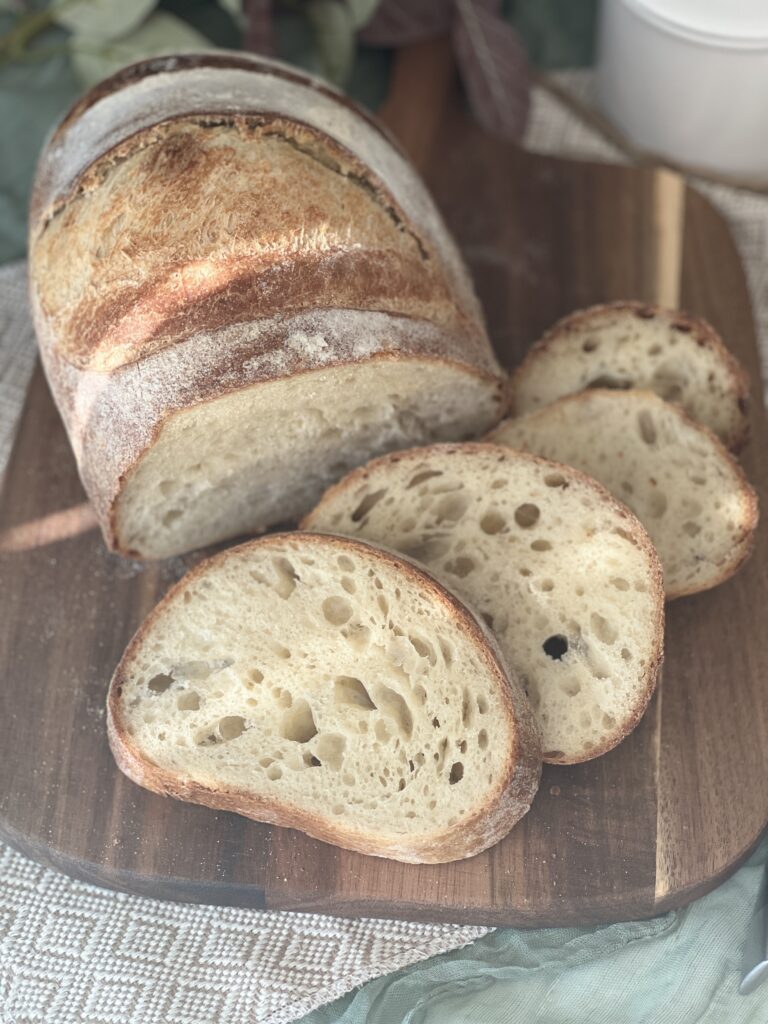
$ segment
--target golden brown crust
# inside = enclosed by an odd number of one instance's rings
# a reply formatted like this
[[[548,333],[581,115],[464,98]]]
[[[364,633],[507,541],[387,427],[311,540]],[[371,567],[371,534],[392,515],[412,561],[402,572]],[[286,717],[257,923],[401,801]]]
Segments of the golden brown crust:
[[[72,110],[41,156],[30,226],[30,296],[44,367],[75,452],[80,473],[110,547],[126,549],[115,529],[115,508],[125,481],[171,416],[218,395],[319,368],[383,358],[453,366],[497,392],[502,380],[467,273],[422,183],[384,133],[335,92],[287,68],[241,55],[194,56],[143,62],[96,89]],[[294,332],[322,332],[323,358],[299,360],[289,345]],[[226,178],[235,163],[239,169],[239,190]],[[333,227],[333,245],[322,233]],[[205,107],[215,93],[215,110]]]
[[[556,752],[543,751],[542,756],[545,763],[572,764],[585,762],[605,753],[617,745],[633,731],[642,717],[655,690],[663,660],[664,646],[664,595],[663,572],[656,550],[646,530],[631,510],[594,479],[574,468],[525,452],[513,450],[506,446],[484,442],[464,442],[457,444],[438,444],[384,455],[351,472],[340,481],[327,489],[317,506],[300,523],[300,530],[312,530],[317,528],[313,520],[324,504],[365,482],[373,470],[404,461],[425,462],[432,453],[445,454],[452,452],[495,451],[508,457],[511,451],[523,461],[564,471],[576,482],[590,489],[625,522],[625,528],[648,559],[649,591],[655,612],[652,633],[651,653],[645,675],[645,685],[638,694],[632,713],[599,747],[591,749],[584,757],[568,758]]]
[[[441,863],[473,856],[498,842],[528,810],[536,792],[541,770],[540,742],[530,707],[517,681],[508,677],[495,641],[469,610],[447,589],[420,566],[389,551],[355,540],[327,534],[303,534],[300,541],[319,546],[338,546],[381,561],[400,572],[413,584],[428,591],[432,600],[447,609],[456,626],[474,643],[489,673],[496,679],[515,740],[496,789],[488,798],[486,804],[448,830],[413,839],[376,836],[329,821],[294,806],[229,788],[209,788],[163,769],[141,756],[133,747],[123,721],[121,706],[121,689],[132,660],[154,622],[172,600],[193,581],[240,552],[257,547],[284,543],[297,535],[274,534],[220,553],[200,563],[170,590],[147,618],[131,641],[113,675],[107,697],[107,729],[111,751],[120,770],[138,784],[154,792],[288,828],[297,828],[316,838],[365,854],[418,863]]]
[[[642,319],[658,318],[667,322],[675,329],[692,336],[699,345],[708,349],[717,355],[730,382],[730,388],[740,415],[731,433],[724,441],[728,448],[738,452],[748,441],[750,429],[748,414],[750,385],[749,378],[744,368],[723,341],[717,331],[705,320],[681,310],[675,310],[634,300],[622,300],[591,306],[564,316],[555,323],[531,346],[523,360],[510,377],[508,387],[508,406],[510,414],[514,415],[516,385],[524,376],[529,366],[543,351],[548,351],[559,338],[585,326],[592,320],[602,318],[607,312],[630,313]]]
[[[350,152],[312,129],[281,119],[264,117],[202,118],[178,118],[145,130],[97,160],[79,180],[78,192],[32,241],[31,264],[41,310],[56,328],[58,352],[80,369],[110,371],[195,333],[260,317],[327,307],[367,309],[417,317],[477,336],[483,330],[454,302],[440,261],[408,227],[392,199],[373,186],[365,167]],[[140,215],[136,211],[135,194],[142,195]]]

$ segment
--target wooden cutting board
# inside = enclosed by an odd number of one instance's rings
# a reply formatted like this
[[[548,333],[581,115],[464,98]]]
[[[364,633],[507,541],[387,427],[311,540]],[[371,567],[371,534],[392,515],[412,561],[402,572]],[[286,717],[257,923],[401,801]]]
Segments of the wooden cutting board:
[[[170,899],[346,914],[525,925],[580,923],[654,915],[704,893],[734,869],[755,843],[768,821],[768,642],[764,625],[768,598],[768,531],[760,530],[755,557],[738,577],[713,592],[677,602],[669,608],[667,657],[660,689],[641,725],[620,747],[595,762],[573,767],[547,767],[531,814],[497,847],[471,860],[443,866],[409,866],[341,851],[297,833],[153,796],[135,786],[115,769],[106,742],[103,704],[109,676],[134,629],[172,582],[197,560],[193,556],[143,568],[106,554],[76,475],[74,462],[40,370],[33,377],[0,504],[0,836],[30,856],[83,879],[124,890]],[[746,469],[766,500],[768,432],[760,393],[755,334],[743,271],[726,225],[709,204],[669,174],[536,157],[492,139],[468,122],[459,101],[448,101],[449,64],[433,48],[400,65],[385,114],[423,169],[471,267],[501,360],[511,367],[543,328],[572,308],[621,297],[674,301],[710,319],[745,363],[754,379],[753,440],[744,457]]]

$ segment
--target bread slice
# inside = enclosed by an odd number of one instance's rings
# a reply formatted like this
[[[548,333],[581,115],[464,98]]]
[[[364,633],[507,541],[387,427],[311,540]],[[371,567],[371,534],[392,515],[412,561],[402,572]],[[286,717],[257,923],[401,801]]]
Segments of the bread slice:
[[[331,530],[386,544],[422,561],[479,612],[496,632],[510,668],[520,676],[538,715],[546,762],[570,763],[588,760],[612,748],[636,726],[654,689],[663,651],[664,602],[661,567],[648,535],[634,515],[597,483],[576,470],[493,444],[438,445],[385,456],[352,473],[330,490],[304,521],[306,528]]]
[[[757,498],[736,461],[709,430],[694,422],[683,411],[649,391],[614,391],[598,389],[569,396],[519,419],[507,420],[490,434],[488,439],[574,466],[601,482],[617,497],[624,501],[645,525],[662,561],[667,599],[713,588],[735,573],[751,552],[758,515]]]
[[[568,394],[592,387],[651,389],[662,398],[680,404],[693,418],[711,429],[729,448],[740,448],[748,434],[747,410],[749,387],[747,374],[708,322],[681,312],[633,302],[619,302],[592,307],[569,315],[554,325],[531,349],[510,382],[511,411],[521,416]]]
[[[160,603],[135,636],[114,674],[108,697],[108,737],[118,765],[135,782],[153,791],[307,832],[312,836],[359,852],[413,862],[442,862],[472,856],[499,841],[528,809],[537,788],[541,767],[540,744],[531,709],[517,680],[506,673],[493,635],[450,593],[417,565],[360,542],[330,536],[278,534],[228,550],[195,567]]]

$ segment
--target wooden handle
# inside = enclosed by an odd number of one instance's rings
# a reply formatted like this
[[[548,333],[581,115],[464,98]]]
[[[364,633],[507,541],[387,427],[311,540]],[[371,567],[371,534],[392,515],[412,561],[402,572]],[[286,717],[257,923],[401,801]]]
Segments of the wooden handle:
[[[680,305],[683,241],[685,221],[685,182],[682,176],[673,170],[659,169],[655,172],[653,205],[654,215],[654,260],[655,264],[654,299],[659,305],[676,308]]]
[[[390,82],[389,94],[379,111],[379,116],[395,134],[418,169],[423,170],[448,101],[452,93],[455,80],[455,66],[449,37],[442,37],[400,48],[395,57]]]

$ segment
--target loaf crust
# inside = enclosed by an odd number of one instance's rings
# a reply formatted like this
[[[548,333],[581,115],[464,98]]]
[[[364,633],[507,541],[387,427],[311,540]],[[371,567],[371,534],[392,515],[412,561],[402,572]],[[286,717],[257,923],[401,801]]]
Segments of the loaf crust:
[[[380,126],[335,90],[290,68],[245,55],[215,54],[156,59],[128,67],[92,90],[64,119],[41,156],[34,188],[30,224],[31,304],[46,374],[72,443],[82,478],[110,547],[129,553],[117,532],[115,508],[127,480],[171,416],[229,392],[316,369],[380,359],[411,361],[414,366],[449,365],[482,385],[494,410],[487,427],[500,418],[502,375],[488,341],[478,303],[460,257],[418,176]],[[290,339],[306,331],[322,332],[322,351],[292,352]],[[232,173],[242,201],[231,200]]]
[[[319,547],[372,557],[404,574],[407,579],[428,593],[431,601],[444,608],[459,630],[471,640],[490,675],[496,678],[515,740],[494,793],[472,815],[445,832],[428,834],[415,842],[395,842],[383,836],[370,834],[341,824],[330,827],[320,818],[294,806],[231,788],[208,787],[183,778],[145,759],[134,747],[123,722],[120,694],[134,657],[152,627],[152,623],[178,592],[216,565],[236,556],[240,548],[232,548],[199,564],[169,591],[135,634],[111,680],[107,701],[107,725],[110,747],[120,770],[136,783],[156,793],[243,815],[279,826],[298,829],[321,840],[365,854],[383,856],[414,863],[440,863],[474,856],[498,842],[528,810],[538,787],[541,770],[540,741],[532,713],[519,681],[506,671],[498,646],[492,635],[458,599],[421,567],[397,554],[357,541],[325,534],[304,534],[301,539]],[[253,545],[281,545],[285,535],[275,534],[249,543]]]
[[[700,348],[710,353],[722,377],[722,389],[728,403],[727,424],[720,433],[721,440],[732,450],[738,451],[747,443],[749,436],[749,379],[746,371],[724,343],[715,329],[705,320],[680,310],[672,310],[643,302],[623,300],[592,306],[564,316],[545,332],[532,346],[509,380],[509,406],[511,415],[522,415],[539,406],[521,400],[526,392],[531,371],[538,366],[543,356],[566,360],[568,340],[571,336],[593,325],[598,328],[604,323],[606,316],[626,314],[644,320],[657,320],[683,335],[689,336]],[[651,386],[647,381],[633,385],[639,388]],[[552,395],[552,400],[563,395]]]

